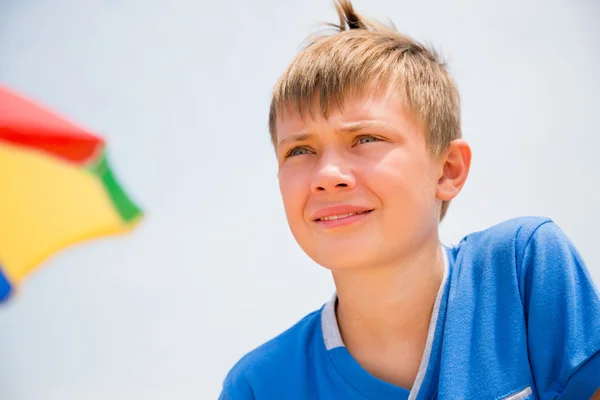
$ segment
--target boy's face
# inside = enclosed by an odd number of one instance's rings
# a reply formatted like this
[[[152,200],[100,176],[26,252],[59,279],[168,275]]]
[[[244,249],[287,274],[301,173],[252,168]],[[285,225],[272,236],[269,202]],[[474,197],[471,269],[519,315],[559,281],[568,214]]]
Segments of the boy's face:
[[[428,152],[422,125],[405,106],[400,96],[393,94],[380,98],[360,97],[346,98],[343,110],[332,109],[327,120],[321,115],[303,117],[289,110],[280,117],[277,123],[277,153],[279,165],[279,182],[287,219],[294,237],[305,252],[317,263],[331,270],[347,270],[352,268],[390,266],[409,255],[429,240],[436,240],[441,202],[436,194],[443,167],[442,162]]]

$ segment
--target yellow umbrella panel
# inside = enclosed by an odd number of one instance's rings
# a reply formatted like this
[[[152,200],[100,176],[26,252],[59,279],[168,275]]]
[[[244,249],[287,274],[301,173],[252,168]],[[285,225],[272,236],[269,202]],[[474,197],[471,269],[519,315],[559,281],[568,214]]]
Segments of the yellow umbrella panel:
[[[49,256],[66,247],[89,239],[126,232],[132,229],[141,218],[142,212],[128,197],[116,180],[108,164],[104,143],[101,139],[78,131],[71,132],[55,128],[45,131],[39,125],[39,119],[33,121],[38,124],[17,124],[13,121],[6,122],[7,118],[6,109],[0,108],[0,230],[0,301],[7,298],[14,287]]]

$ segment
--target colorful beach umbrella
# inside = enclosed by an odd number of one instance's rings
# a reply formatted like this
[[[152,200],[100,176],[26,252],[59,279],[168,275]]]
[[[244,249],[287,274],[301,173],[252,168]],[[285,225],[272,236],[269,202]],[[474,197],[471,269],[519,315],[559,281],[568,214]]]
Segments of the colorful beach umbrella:
[[[141,218],[142,213],[118,183],[108,163],[104,140],[28,99],[0,85],[0,301],[5,301],[24,278],[37,268],[50,256],[68,246],[90,239],[130,231]]]

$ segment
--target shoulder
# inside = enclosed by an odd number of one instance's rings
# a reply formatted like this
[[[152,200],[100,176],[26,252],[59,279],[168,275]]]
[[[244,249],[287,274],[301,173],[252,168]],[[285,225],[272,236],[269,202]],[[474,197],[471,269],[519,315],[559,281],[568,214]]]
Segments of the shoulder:
[[[452,248],[450,253],[454,271],[453,276],[461,282],[490,285],[506,289],[513,286],[520,292],[522,299],[526,298],[531,291],[534,283],[550,288],[559,285],[564,285],[577,277],[578,280],[591,280],[580,254],[565,233],[552,219],[545,217],[519,217],[502,222],[479,232],[475,232],[464,237],[458,245]]]
[[[464,237],[461,241],[460,245],[482,245],[510,243],[520,245],[526,245],[533,234],[541,227],[546,225],[551,226],[555,226],[553,220],[547,217],[535,216],[527,216],[525,217],[519,217],[510,219],[494,225],[484,230],[472,233]]]
[[[472,233],[466,236],[455,246],[451,248],[451,253],[455,276],[469,277],[477,282],[485,280],[500,285],[510,285],[517,282],[521,283],[521,279],[524,273],[526,263],[530,262],[531,256],[539,258],[541,254],[533,254],[530,248],[534,246],[548,248],[559,246],[564,246],[569,243],[566,237],[552,219],[546,217],[526,216],[507,220],[480,231]]]
[[[462,241],[467,247],[490,260],[509,258],[520,273],[535,261],[542,259],[547,268],[551,268],[555,264],[562,264],[565,258],[580,257],[574,245],[563,231],[550,217],[519,217],[502,222],[487,229],[467,236]]]
[[[311,344],[320,330],[321,308],[307,315],[287,330],[244,355],[233,367],[225,378],[223,391],[234,398],[253,398],[252,394],[255,389],[273,379],[277,379],[283,371],[289,370],[291,364],[300,367],[306,355],[306,350]]]
[[[549,217],[528,216],[510,219],[494,225],[486,229],[468,234],[460,241],[458,245],[453,247],[454,253],[475,261],[489,261],[508,257],[519,263],[525,250],[533,238],[540,242],[555,241],[565,241],[566,237],[554,222]]]

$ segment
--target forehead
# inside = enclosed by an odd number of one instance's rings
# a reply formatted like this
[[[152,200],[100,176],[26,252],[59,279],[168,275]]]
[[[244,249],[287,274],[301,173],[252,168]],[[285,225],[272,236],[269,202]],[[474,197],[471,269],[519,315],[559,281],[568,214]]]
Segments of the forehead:
[[[328,129],[339,129],[345,125],[362,121],[372,121],[394,126],[401,129],[405,129],[409,126],[421,125],[418,120],[409,109],[403,96],[396,90],[389,90],[385,92],[368,92],[364,94],[353,94],[345,96],[342,104],[337,105],[331,104],[327,106],[327,112],[323,112],[318,97],[314,96],[310,108],[299,109],[290,104],[282,107],[276,122],[276,131],[279,142],[287,136],[301,132],[315,130]]]

